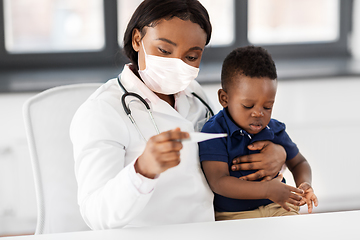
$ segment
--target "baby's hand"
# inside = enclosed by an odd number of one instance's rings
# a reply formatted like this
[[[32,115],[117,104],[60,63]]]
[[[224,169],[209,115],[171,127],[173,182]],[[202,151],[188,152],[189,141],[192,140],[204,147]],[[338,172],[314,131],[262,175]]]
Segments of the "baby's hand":
[[[289,203],[298,206],[301,204],[302,196],[305,192],[303,190],[283,183],[281,181],[283,178],[282,174],[279,174],[279,176],[270,181],[264,183],[268,185],[267,189],[266,198],[267,198],[278,204],[285,209],[285,210],[290,211],[290,207],[285,203]]]
[[[305,182],[301,184],[300,184],[298,188],[303,190],[304,192],[301,196],[303,197],[300,203],[301,206],[305,204],[309,205],[308,206],[308,213],[311,213],[313,208],[313,203],[317,208],[318,204],[318,200],[310,184],[306,182]]]

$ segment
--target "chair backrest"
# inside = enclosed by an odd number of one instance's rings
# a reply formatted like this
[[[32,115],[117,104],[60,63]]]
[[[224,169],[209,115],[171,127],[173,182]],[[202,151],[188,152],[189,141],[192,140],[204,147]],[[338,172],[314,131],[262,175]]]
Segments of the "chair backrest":
[[[37,212],[38,216],[35,234],[66,232],[74,231],[89,230],[81,216],[77,202],[77,185],[74,172],[74,163],[72,146],[69,135],[69,129],[72,118],[78,108],[101,84],[99,83],[86,83],[61,86],[52,88],[38,94],[28,100],[23,107],[26,133],[28,141],[34,175],[37,204]]]

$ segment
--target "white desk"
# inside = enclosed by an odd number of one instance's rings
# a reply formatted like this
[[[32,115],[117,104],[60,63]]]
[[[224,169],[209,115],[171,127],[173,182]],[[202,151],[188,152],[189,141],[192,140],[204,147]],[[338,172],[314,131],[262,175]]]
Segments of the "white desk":
[[[148,240],[152,239],[159,240],[190,239],[203,240],[201,239],[210,240],[214,239],[219,240],[239,239],[244,240],[252,240],[259,239],[263,240],[276,239],[276,240],[287,239],[293,240],[302,239],[337,239],[360,239],[360,210],[354,211],[331,213],[325,213],[294,216],[252,219],[202,223],[172,225],[152,227],[136,228],[96,231],[91,231],[68,233],[39,235],[33,236],[26,236],[3,238],[5,240],[40,240],[44,239],[49,240],[73,240],[78,239],[93,240],[108,240],[112,239],[121,240],[125,240],[129,239],[134,240]]]

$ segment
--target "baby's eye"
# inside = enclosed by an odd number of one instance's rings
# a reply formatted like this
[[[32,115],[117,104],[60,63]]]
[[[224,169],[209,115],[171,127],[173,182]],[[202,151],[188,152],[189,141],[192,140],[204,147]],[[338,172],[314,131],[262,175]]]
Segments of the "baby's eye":
[[[271,110],[273,107],[273,105],[271,104],[268,105],[268,104],[262,108],[266,109],[264,110]]]
[[[171,53],[161,48],[158,48],[161,53],[166,54],[171,54]]]
[[[249,109],[253,108],[253,105],[249,106],[251,105],[246,105],[242,104],[244,108]]]

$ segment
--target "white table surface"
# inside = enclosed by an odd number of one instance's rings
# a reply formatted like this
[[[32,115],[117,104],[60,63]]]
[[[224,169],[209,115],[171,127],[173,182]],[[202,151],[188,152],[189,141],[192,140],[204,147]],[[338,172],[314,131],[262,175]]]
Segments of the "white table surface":
[[[24,236],[4,238],[4,240],[40,240],[44,239],[51,240],[73,240],[77,239],[96,240],[107,240],[114,239],[119,240],[130,239],[134,240],[141,239],[171,240],[176,239],[204,239],[209,240],[214,239],[218,240],[239,239],[253,240],[254,239],[274,239],[278,240],[285,239],[293,240],[300,239],[304,240],[309,239],[360,239],[360,210],[354,211],[328,213],[308,214],[293,216],[266,218],[200,223],[170,225],[150,227],[121,229],[94,231],[90,231],[67,233]]]

